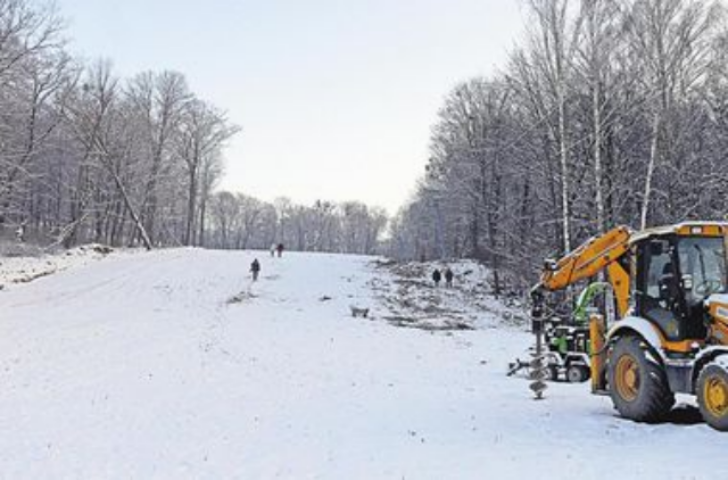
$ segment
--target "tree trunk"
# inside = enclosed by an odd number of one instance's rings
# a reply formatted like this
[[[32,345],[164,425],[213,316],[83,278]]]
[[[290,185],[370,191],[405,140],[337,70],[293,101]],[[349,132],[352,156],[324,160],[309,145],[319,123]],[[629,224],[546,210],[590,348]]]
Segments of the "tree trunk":
[[[564,253],[568,253],[571,249],[570,220],[570,179],[569,158],[567,149],[566,134],[565,105],[563,79],[561,79],[558,88],[558,117],[560,160],[561,167],[562,185],[561,205],[562,209],[562,223],[563,243]]]
[[[660,126],[660,113],[656,111],[653,121],[652,137],[650,147],[650,154],[645,182],[645,187],[643,195],[643,199],[641,213],[640,228],[644,230],[647,226],[648,222],[648,216],[650,200],[652,189],[653,178],[655,167],[657,160],[658,146],[658,142]]]
[[[111,167],[111,172],[118,190],[121,195],[126,208],[128,210],[134,224],[141,238],[144,245],[147,250],[152,250],[152,244],[146,230],[133,206],[124,186],[117,172]]]
[[[193,242],[194,225],[196,205],[197,187],[197,179],[196,168],[190,168],[189,175],[188,201],[187,210],[187,215],[185,236],[184,243],[187,246],[191,246]]]

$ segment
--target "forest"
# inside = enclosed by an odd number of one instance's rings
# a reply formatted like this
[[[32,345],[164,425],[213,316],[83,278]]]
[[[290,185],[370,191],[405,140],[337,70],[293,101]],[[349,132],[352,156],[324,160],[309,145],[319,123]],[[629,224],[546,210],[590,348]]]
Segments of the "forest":
[[[238,131],[221,110],[196,96],[189,88],[183,75],[175,72],[146,72],[125,80],[115,75],[110,61],[100,60],[87,64],[69,54],[64,21],[55,8],[22,0],[0,0],[0,218],[0,231],[3,236],[16,235],[23,240],[68,247],[90,241],[119,245],[197,244],[204,235],[207,202],[212,188],[222,172],[221,151],[227,140]]]
[[[68,33],[61,13],[52,7],[27,0],[0,0],[0,237],[48,247],[69,247],[91,241],[116,246],[201,246],[217,248],[267,248],[273,242],[284,242],[292,249],[373,253],[387,220],[384,211],[355,202],[334,203],[321,201],[308,208],[282,198],[271,205],[240,193],[218,191],[218,185],[225,172],[224,150],[229,140],[242,129],[229,120],[225,111],[194,94],[183,73],[170,71],[142,72],[128,79],[115,74],[111,60],[83,61],[68,53]]]
[[[109,60],[86,62],[68,53],[68,33],[60,11],[28,0],[0,0],[0,236],[44,245],[69,247],[89,241],[118,246],[197,246],[228,249],[264,248],[281,241],[290,249],[388,255],[400,259],[474,258],[491,268],[495,293],[523,291],[545,259],[565,253],[592,235],[621,223],[636,229],[691,219],[724,219],[728,189],[728,36],[722,3],[693,0],[522,0],[527,29],[509,53],[509,61],[491,76],[464,79],[447,94],[434,121],[426,167],[409,202],[390,219],[383,209],[356,202],[318,201],[306,207],[283,197],[269,203],[238,192],[219,191],[218,185],[225,172],[225,147],[233,136],[246,134],[220,108],[195,95],[182,73],[162,70],[120,79]]]
[[[414,198],[392,221],[391,252],[400,258],[474,257],[492,268],[495,294],[520,291],[534,281],[545,258],[556,258],[596,234],[621,223],[637,229],[693,219],[724,220],[728,190],[728,33],[723,6],[718,2],[687,0],[530,0],[524,3],[527,19],[526,35],[510,54],[508,64],[495,76],[465,79],[448,94],[433,127],[429,161]]]

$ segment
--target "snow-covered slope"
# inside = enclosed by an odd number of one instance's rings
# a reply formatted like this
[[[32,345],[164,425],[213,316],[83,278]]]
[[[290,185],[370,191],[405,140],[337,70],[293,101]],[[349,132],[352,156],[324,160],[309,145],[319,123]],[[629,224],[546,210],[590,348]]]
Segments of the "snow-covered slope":
[[[608,399],[589,396],[586,385],[552,384],[545,401],[533,401],[524,379],[504,377],[506,363],[528,346],[529,336],[511,325],[497,328],[499,312],[469,311],[464,315],[475,323],[476,330],[437,331],[396,327],[386,318],[397,314],[382,298],[382,288],[398,285],[390,272],[361,257],[291,254],[275,260],[260,252],[222,252],[182,249],[107,258],[0,291],[0,476],[4,478],[391,478],[395,479],[524,478],[581,479],[600,478],[722,478],[728,435],[717,433],[703,424],[642,426],[615,417]],[[262,278],[253,285],[246,271],[255,255],[262,261]],[[349,305],[371,307],[372,319],[351,318]],[[460,293],[438,290],[438,304],[451,305]]]
[[[41,253],[40,249],[25,248],[35,255],[19,255],[15,252],[11,255],[6,255],[2,252],[8,248],[7,244],[0,244],[0,290],[15,283],[26,283],[47,275],[50,275],[69,268],[75,268],[99,260],[112,253],[119,255],[134,253],[134,250],[125,250],[117,253],[108,247],[96,244],[82,246],[56,254]]]

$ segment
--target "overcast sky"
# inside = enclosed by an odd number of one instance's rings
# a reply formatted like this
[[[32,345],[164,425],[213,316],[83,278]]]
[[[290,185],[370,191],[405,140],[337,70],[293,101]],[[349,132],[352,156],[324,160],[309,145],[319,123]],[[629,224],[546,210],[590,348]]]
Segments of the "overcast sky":
[[[507,53],[522,32],[521,0],[56,0],[62,14],[68,19],[72,50],[88,59],[111,58],[119,74],[129,76],[144,70],[179,70],[187,76],[194,92],[227,111],[231,120],[243,129],[226,150],[227,173],[221,187],[270,200],[282,195],[307,205],[316,200],[359,200],[395,211],[407,199],[427,160],[430,129],[444,96],[459,81],[475,75],[489,75],[506,64]]]

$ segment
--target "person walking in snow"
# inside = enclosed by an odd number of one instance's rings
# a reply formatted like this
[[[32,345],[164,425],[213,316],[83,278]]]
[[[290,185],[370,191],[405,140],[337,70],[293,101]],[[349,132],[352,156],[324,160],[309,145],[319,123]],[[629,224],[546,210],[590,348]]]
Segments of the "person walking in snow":
[[[435,269],[432,274],[432,279],[434,282],[436,287],[438,286],[441,279],[441,273],[439,269]]]
[[[279,243],[276,248],[276,249],[279,259],[282,255],[282,253],[284,249],[284,247],[283,243]]]
[[[261,267],[259,262],[257,258],[256,258],[251,264],[250,270],[252,274],[253,282],[257,281],[258,277]]]
[[[276,243],[273,243],[270,248],[270,253],[271,257],[274,257],[278,246]]]
[[[454,275],[453,271],[448,267],[445,272],[444,275],[446,283],[446,288],[451,288],[454,276]]]

